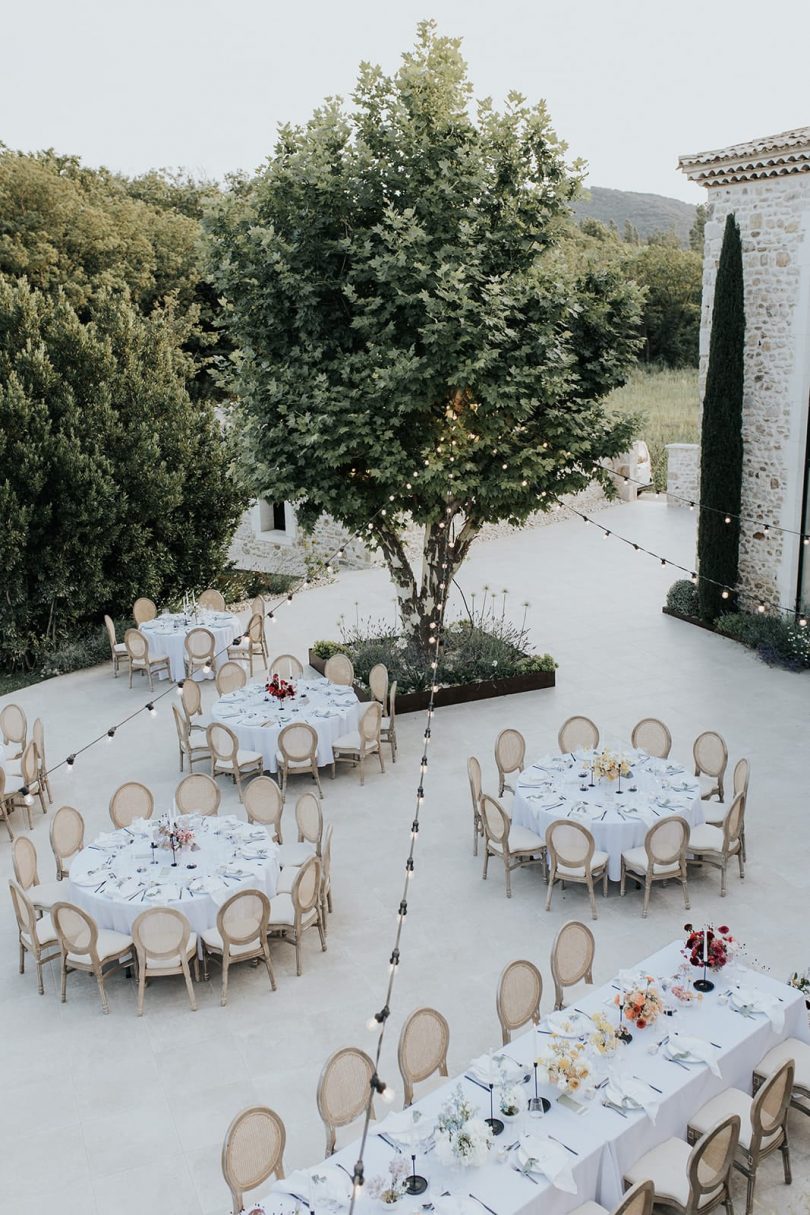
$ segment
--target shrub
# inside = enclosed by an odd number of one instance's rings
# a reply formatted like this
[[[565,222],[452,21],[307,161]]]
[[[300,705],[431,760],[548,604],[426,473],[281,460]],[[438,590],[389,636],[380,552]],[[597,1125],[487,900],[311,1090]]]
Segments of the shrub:
[[[521,674],[528,673],[552,673],[558,668],[558,664],[549,653],[545,653],[541,655],[533,655],[519,661],[519,671]]]
[[[262,594],[272,597],[286,594],[300,580],[297,576],[268,572],[233,569],[228,569],[219,578],[214,580],[214,584],[222,593],[227,603],[238,603]]]
[[[669,610],[683,616],[698,616],[698,594],[697,589],[690,580],[682,579],[673,583],[667,594],[666,605]]]
[[[317,640],[312,644],[311,649],[314,654],[321,659],[325,661],[337,653],[348,653],[347,647],[340,643],[329,640]]]
[[[755,650],[760,658],[770,665],[779,666],[788,670],[797,671],[810,668],[810,633],[796,624],[781,617],[763,614],[738,612],[724,614],[717,619],[714,626],[718,632],[738,641]]]

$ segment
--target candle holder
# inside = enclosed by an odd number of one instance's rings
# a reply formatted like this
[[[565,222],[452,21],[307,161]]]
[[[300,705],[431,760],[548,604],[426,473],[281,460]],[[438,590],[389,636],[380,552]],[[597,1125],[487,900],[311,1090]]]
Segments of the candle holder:
[[[157,850],[157,843],[153,841],[149,844],[152,851],[152,859],[151,863],[155,865],[157,864],[157,858],[156,854]]]
[[[594,765],[592,760],[590,767],[590,778],[589,787],[591,788],[595,787],[594,776]]]
[[[617,1039],[627,1046],[633,1039],[633,1036],[627,1028],[623,1019],[623,992],[620,992],[619,1009],[619,1026],[617,1032]]]
[[[490,1102],[490,1117],[485,1120],[491,1131],[494,1137],[503,1133],[505,1124],[502,1120],[494,1117],[493,1092],[494,1086],[491,1081],[489,1084]]]
[[[544,1097],[540,1097],[538,1093],[538,1065],[535,1060],[534,1067],[534,1080],[535,1096],[528,1101],[528,1113],[534,1117],[539,1117],[546,1113],[551,1107],[551,1103]]]
[[[619,796],[623,795],[623,791],[621,787],[621,759],[619,760],[618,779],[618,785],[616,791],[616,795]]]
[[[693,982],[694,989],[701,993],[707,993],[713,990],[715,986],[713,982],[707,978],[707,964],[704,958],[703,971],[703,977]]]
[[[411,1156],[412,1168],[412,1172],[408,1177],[405,1183],[405,1192],[411,1196],[421,1195],[427,1190],[428,1182],[426,1178],[416,1173],[415,1165],[416,1155],[412,1153]]]

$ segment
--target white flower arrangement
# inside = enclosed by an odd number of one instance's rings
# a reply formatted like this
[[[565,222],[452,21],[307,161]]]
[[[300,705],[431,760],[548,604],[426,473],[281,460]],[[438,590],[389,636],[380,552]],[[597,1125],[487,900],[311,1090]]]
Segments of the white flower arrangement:
[[[500,1116],[507,1119],[513,1119],[520,1115],[526,1108],[526,1097],[521,1085],[502,1085],[500,1091],[498,1102],[498,1108]]]
[[[469,1167],[480,1167],[487,1162],[493,1142],[492,1132],[486,1122],[477,1115],[477,1111],[465,1096],[459,1084],[450,1098],[441,1108],[437,1120],[435,1138],[437,1159],[444,1165],[460,1164]]]

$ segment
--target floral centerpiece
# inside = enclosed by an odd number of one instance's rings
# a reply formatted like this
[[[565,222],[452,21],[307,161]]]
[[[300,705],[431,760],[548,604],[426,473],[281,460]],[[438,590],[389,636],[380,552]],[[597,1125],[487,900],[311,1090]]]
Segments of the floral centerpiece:
[[[477,1111],[467,1099],[459,1085],[440,1109],[436,1124],[435,1137],[437,1158],[444,1165],[461,1165],[469,1167],[479,1167],[487,1163],[493,1140],[492,1133],[486,1122],[477,1115]]]
[[[589,1037],[589,1043],[598,1055],[604,1056],[613,1054],[617,1048],[618,1041],[616,1029],[603,1013],[597,1012],[592,1015],[593,1030]]]
[[[598,777],[613,781],[620,776],[627,777],[630,772],[630,764],[625,758],[605,749],[593,758],[593,772]]]
[[[265,686],[265,691],[276,699],[281,702],[288,698],[295,696],[296,692],[294,684],[290,681],[285,680],[274,674],[270,681]]]
[[[368,1196],[377,1200],[386,1205],[395,1205],[407,1192],[407,1180],[409,1169],[407,1158],[401,1154],[397,1154],[390,1161],[388,1167],[388,1177],[382,1176],[375,1176],[369,1179],[366,1189]]]
[[[158,831],[161,847],[169,848],[174,852],[183,848],[196,849],[194,832],[185,824],[177,820],[163,819],[158,826]]]
[[[498,1108],[500,1116],[509,1120],[516,1118],[526,1109],[527,1101],[522,1085],[501,1085],[498,1101]]]
[[[687,961],[694,967],[703,968],[704,964],[710,969],[717,970],[726,965],[733,953],[736,946],[735,938],[731,935],[729,927],[725,925],[715,928],[709,925],[697,930],[690,924],[685,924],[687,936],[682,952]]]
[[[571,1093],[578,1092],[592,1077],[592,1068],[586,1052],[586,1042],[559,1037],[555,1036],[550,1037],[547,1052],[537,1060],[538,1066],[543,1075],[544,1081],[553,1085],[563,1092]]]
[[[625,1018],[640,1030],[654,1023],[664,1010],[664,1000],[654,981],[653,977],[648,975],[632,987],[616,995],[614,1001],[620,1008]]]

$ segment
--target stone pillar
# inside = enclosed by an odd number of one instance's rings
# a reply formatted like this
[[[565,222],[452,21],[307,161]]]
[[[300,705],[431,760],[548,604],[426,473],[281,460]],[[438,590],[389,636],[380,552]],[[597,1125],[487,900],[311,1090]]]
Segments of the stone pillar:
[[[667,460],[667,505],[689,509],[689,501],[696,501],[699,496],[699,444],[685,443],[666,444]]]

